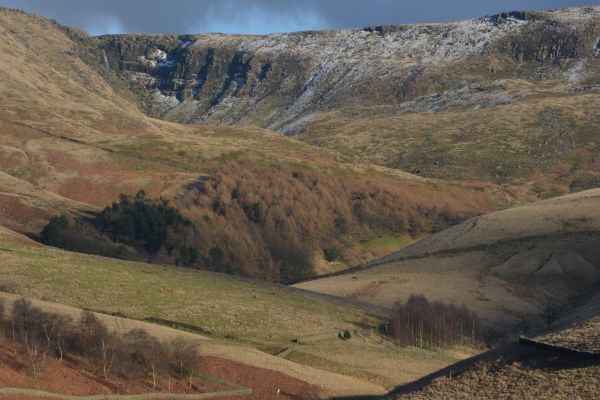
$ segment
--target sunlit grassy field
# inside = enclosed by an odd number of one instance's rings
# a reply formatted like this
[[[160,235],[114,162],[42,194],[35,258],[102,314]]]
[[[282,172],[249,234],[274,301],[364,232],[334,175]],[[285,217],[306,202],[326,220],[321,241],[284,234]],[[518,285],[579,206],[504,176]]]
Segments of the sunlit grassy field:
[[[230,339],[252,344],[264,349],[275,349],[299,336],[319,333],[325,330],[350,329],[357,323],[370,315],[371,311],[340,301],[326,300],[318,296],[285,287],[233,278],[228,276],[179,268],[122,261],[74,253],[33,245],[24,240],[12,238],[2,231],[0,250],[2,254],[0,285],[3,290],[58,303],[140,319],[154,318],[186,324],[209,337]]]

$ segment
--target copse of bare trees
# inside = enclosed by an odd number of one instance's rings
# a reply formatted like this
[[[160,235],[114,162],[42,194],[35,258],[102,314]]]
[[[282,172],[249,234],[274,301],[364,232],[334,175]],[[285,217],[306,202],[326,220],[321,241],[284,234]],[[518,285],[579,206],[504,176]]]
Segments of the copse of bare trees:
[[[63,349],[62,340],[63,336],[62,333],[63,329],[71,324],[71,319],[66,317],[44,312],[38,308],[32,307],[31,303],[23,299],[14,302],[11,315],[11,336],[15,351],[19,351],[27,360],[34,378],[38,377],[45,365],[48,357],[59,354],[61,358]]]
[[[459,306],[437,301],[430,302],[425,296],[417,295],[412,295],[406,303],[396,302],[391,313],[389,332],[398,345],[404,346],[431,347],[445,347],[455,345],[473,345],[479,334],[479,322],[477,316],[464,305]]]
[[[5,315],[3,304],[0,300],[0,332],[4,339],[12,342],[16,356],[25,361],[34,380],[43,372],[48,360],[52,357],[60,361],[67,359],[96,374],[107,382],[117,378],[128,380],[144,381],[149,380],[155,390],[162,388],[170,388],[171,378],[188,381],[190,391],[200,371],[200,359],[195,347],[181,340],[165,343],[151,336],[145,330],[135,329],[123,335],[112,332],[91,312],[83,312],[78,322],[67,316],[46,312],[32,305],[29,301],[23,299],[13,302],[12,311],[9,315]]]
[[[468,212],[458,212],[444,200],[386,178],[366,178],[317,172],[280,163],[266,165],[246,160],[213,165],[207,176],[187,185],[186,190],[171,203],[161,199],[151,199],[143,191],[134,196],[121,195],[118,201],[94,216],[69,219],[59,216],[52,219],[40,236],[44,243],[70,250],[112,257],[157,262],[263,279],[274,282],[289,283],[314,277],[317,255],[322,255],[328,262],[341,261],[349,265],[363,263],[366,253],[357,252],[354,244],[382,236],[400,236],[408,234],[414,237],[441,230],[471,216]]]

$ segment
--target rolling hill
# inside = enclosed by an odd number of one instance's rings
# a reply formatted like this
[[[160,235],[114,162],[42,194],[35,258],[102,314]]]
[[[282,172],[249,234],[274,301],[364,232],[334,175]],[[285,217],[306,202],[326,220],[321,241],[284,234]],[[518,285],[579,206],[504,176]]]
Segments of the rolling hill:
[[[425,239],[390,255],[343,273],[298,284],[300,288],[343,296],[388,307],[398,300],[403,301],[413,294],[423,294],[433,299],[465,304],[478,313],[492,335],[509,332],[525,332],[541,324],[550,308],[567,314],[572,307],[571,300],[595,289],[600,281],[600,255],[597,244],[599,239],[600,219],[599,208],[600,190],[596,189],[488,214],[474,218]]]
[[[1,49],[4,55],[0,61],[2,108],[0,112],[0,169],[3,174],[2,223],[18,231],[36,235],[51,216],[62,213],[79,216],[109,206],[121,193],[134,194],[142,188],[153,198],[163,197],[177,203],[200,225],[202,240],[197,243],[199,253],[205,260],[218,244],[227,263],[238,266],[237,273],[288,282],[298,275],[286,270],[292,256],[277,249],[281,246],[295,248],[307,237],[301,256],[309,274],[340,268],[375,257],[378,249],[363,245],[381,237],[421,236],[449,225],[445,219],[461,219],[528,198],[514,189],[480,182],[446,182],[424,179],[393,169],[351,161],[337,152],[306,144],[260,128],[186,125],[151,118],[140,111],[135,91],[128,82],[94,58],[101,40],[42,18],[18,11],[3,9],[0,13]],[[324,261],[324,252],[332,248],[339,257],[333,262]],[[332,208],[332,200],[345,206],[339,216]],[[258,210],[268,224],[262,227],[253,210]],[[265,236],[275,237],[283,243],[261,240]],[[240,179],[240,171],[250,172],[245,179]],[[284,210],[276,205],[288,201]],[[446,194],[442,197],[432,195],[440,191]]]
[[[596,330],[594,291],[600,283],[600,189],[577,192],[598,185],[597,126],[600,8],[586,7],[544,12],[516,12],[445,24],[398,26],[257,36],[223,35],[126,35],[95,37],[23,11],[0,9],[0,297],[12,301],[24,295],[43,307],[72,314],[91,309],[116,327],[141,326],[164,338],[181,333],[196,342],[204,356],[228,360],[224,369],[240,366],[256,384],[270,378],[316,385],[327,396],[377,395],[430,374],[441,377],[457,363],[481,351],[480,346],[431,349],[397,346],[383,333],[392,305],[414,294],[470,307],[485,325],[481,339],[491,344],[572,322],[582,324],[560,334],[549,332],[543,341],[565,343],[565,336],[581,347],[582,326]],[[88,224],[105,206],[114,211],[142,189],[155,202],[169,201],[195,228],[184,242],[197,252],[193,269],[166,265],[165,259],[142,253],[128,261],[100,256],[88,245],[79,253],[45,246],[34,240],[53,215],[66,214],[75,235],[108,241],[108,235]],[[414,396],[473,393],[475,381],[493,369],[498,375],[481,393],[525,374],[562,385],[574,375],[569,371],[555,375],[535,370],[535,362],[550,366],[555,356],[515,346],[504,347],[459,365],[476,368],[457,379],[439,382]],[[580,365],[576,359],[586,390],[596,390],[597,365]],[[289,287],[278,284],[324,275]],[[542,201],[534,201],[572,191],[577,193]],[[117,238],[113,246],[134,246]],[[339,338],[347,330],[351,339]]]
[[[82,308],[106,315],[102,319],[121,330],[142,327],[161,338],[174,338],[178,330],[189,339],[197,340],[203,355],[218,357],[283,373],[317,386],[331,395],[381,394],[399,384],[410,381],[475,353],[478,349],[462,348],[444,350],[406,349],[395,346],[379,333],[377,327],[387,316],[387,310],[358,302],[259,281],[181,268],[124,261],[64,251],[44,246],[5,228],[0,228],[0,251],[2,258],[0,269],[0,297],[10,300],[23,296],[51,303],[39,303],[51,311],[72,315]],[[338,339],[338,332],[351,331],[354,338],[347,342]],[[382,367],[382,360],[398,368]],[[292,341],[300,338],[307,343],[302,345]]]
[[[510,12],[470,20],[439,24],[378,26],[355,29],[301,32],[256,36],[214,34],[171,36],[143,35],[104,36],[97,39],[96,62],[106,65],[133,84],[148,113],[173,121],[241,126],[259,126],[274,129],[308,143],[337,151],[349,158],[442,179],[480,179],[493,182],[524,185],[531,195],[548,197],[594,187],[598,182],[595,132],[597,127],[600,10],[597,6],[538,12]]]

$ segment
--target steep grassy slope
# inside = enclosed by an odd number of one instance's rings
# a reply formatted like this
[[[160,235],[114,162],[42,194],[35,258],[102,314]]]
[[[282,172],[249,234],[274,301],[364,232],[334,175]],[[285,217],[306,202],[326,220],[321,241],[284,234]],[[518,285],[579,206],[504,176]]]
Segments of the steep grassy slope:
[[[348,157],[443,179],[480,179],[529,185],[530,193],[544,197],[597,186],[598,149],[594,134],[597,129],[600,12],[598,6],[540,12],[512,12],[479,19],[442,24],[370,27],[360,30],[291,33],[264,36],[210,35],[164,36],[136,35],[99,37],[98,61],[105,62],[140,88],[141,97],[150,112],[170,120],[198,123],[209,122],[230,125],[258,125],[278,130],[311,144],[337,150]]]
[[[475,218],[416,243],[396,253],[346,273],[299,284],[301,288],[345,296],[380,305],[389,306],[398,300],[404,300],[412,294],[423,294],[434,299],[466,304],[478,313],[487,327],[495,329],[497,334],[508,330],[525,332],[537,325],[544,324],[543,320],[549,306],[566,313],[572,306],[570,299],[591,290],[600,280],[600,254],[597,244],[600,239],[600,217],[599,211],[600,190],[596,189],[498,212]]]
[[[3,206],[0,210],[0,219],[3,225],[20,231],[31,232],[38,232],[46,223],[48,219],[57,213],[73,213],[78,215],[89,211],[94,208],[86,204],[80,203],[45,190],[28,182],[21,180],[3,172],[0,172],[0,202]]]
[[[422,72],[414,79],[409,96],[386,106],[333,109],[313,116],[297,134],[303,141],[325,147],[335,148],[344,154],[424,175],[450,179],[480,178],[497,182],[508,182],[529,185],[530,191],[544,198],[597,186],[598,150],[595,138],[598,122],[598,40],[600,33],[598,8],[583,8],[525,15],[512,15],[513,27],[505,37],[489,42],[481,52],[464,55],[461,59],[446,62],[439,68],[421,63]]]
[[[523,185],[534,195],[545,197],[597,187],[598,153],[595,135],[598,117],[596,111],[599,98],[596,92],[565,93],[568,89],[550,84],[532,84],[519,80],[502,80],[489,84],[466,81],[463,87],[450,89],[440,95],[452,100],[463,97],[462,91],[471,93],[463,96],[476,96],[470,105],[449,106],[447,110],[433,113],[426,110],[416,110],[387,116],[379,114],[377,110],[364,110],[358,118],[348,117],[348,112],[332,112],[316,117],[300,139],[313,144],[336,149],[346,155],[358,155],[361,159],[427,176],[448,179],[468,179],[472,178]],[[489,92],[490,97],[518,96],[520,100],[490,108],[481,106]]]
[[[373,258],[372,252],[361,244],[383,236],[405,237],[412,223],[419,228],[410,234],[426,234],[439,227],[439,213],[443,211],[459,218],[504,206],[521,196],[507,189],[483,183],[442,183],[423,179],[395,170],[353,162],[335,152],[318,148],[260,128],[183,125],[149,118],[138,109],[136,98],[126,82],[104,65],[102,52],[98,53],[100,40],[33,15],[5,9],[0,11],[0,50],[4,55],[0,61],[0,105],[0,170],[11,177],[8,192],[29,194],[0,198],[7,205],[3,212],[4,223],[29,234],[38,234],[45,220],[54,213],[92,211],[108,205],[122,193],[133,194],[143,188],[151,197],[181,198],[190,215],[196,215],[206,237],[214,230],[227,230],[197,245],[204,256],[219,244],[229,263],[246,263],[233,270],[239,273],[277,280],[286,274],[274,245],[264,244],[260,227],[238,209],[223,210],[213,205],[231,203],[237,185],[243,185],[243,199],[257,206],[257,199],[263,199],[265,216],[276,215],[275,206],[284,192],[312,192],[311,197],[299,196],[284,210],[283,221],[272,235],[285,239],[283,245],[290,248],[308,234],[311,240],[305,251],[309,274],[320,264],[325,269],[338,269],[355,262]],[[331,204],[330,198],[347,205],[352,230],[345,233],[319,228],[323,221],[322,214],[312,213],[313,204]],[[366,223],[363,217],[384,222],[391,215],[405,224],[394,224],[395,230]],[[333,263],[324,262],[323,252],[335,245],[345,256]],[[239,182],[241,174],[238,162],[253,174],[247,181]],[[202,193],[200,182],[211,182],[211,193]],[[308,184],[293,178],[293,174],[310,177]],[[299,221],[307,224],[308,232],[295,229]],[[282,279],[289,281],[305,275],[292,274]],[[390,214],[389,203],[399,204]],[[235,249],[247,249],[235,257]],[[65,199],[59,206],[57,195]]]

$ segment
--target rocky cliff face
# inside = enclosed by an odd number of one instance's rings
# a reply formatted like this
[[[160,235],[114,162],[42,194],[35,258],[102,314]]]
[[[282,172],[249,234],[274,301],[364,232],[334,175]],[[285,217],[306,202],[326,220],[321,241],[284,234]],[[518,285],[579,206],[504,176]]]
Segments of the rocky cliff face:
[[[586,65],[600,53],[600,6],[545,12],[517,12],[446,24],[387,26],[332,31],[302,32],[261,36],[224,35],[216,34],[176,36],[154,35],[129,35],[99,37],[102,54],[101,62],[118,71],[143,89],[149,112],[171,120],[194,123],[251,124],[290,133],[301,131],[314,114],[351,106],[356,107],[382,105],[390,114],[411,108],[411,99],[448,88],[463,89],[473,84],[473,75],[478,80],[493,81],[498,70],[507,71],[525,78],[536,78],[536,68],[544,68],[546,76],[556,78],[547,67],[556,70],[564,69],[570,59],[580,60],[579,70],[571,71],[571,75],[584,73]],[[515,74],[516,66],[524,62],[533,65],[530,69],[520,67]]]

